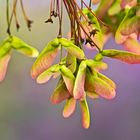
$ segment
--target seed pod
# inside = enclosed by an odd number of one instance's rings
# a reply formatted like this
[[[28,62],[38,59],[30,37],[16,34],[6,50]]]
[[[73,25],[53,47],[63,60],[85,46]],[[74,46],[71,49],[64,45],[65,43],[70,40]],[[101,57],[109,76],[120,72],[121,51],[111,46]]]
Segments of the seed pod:
[[[111,49],[113,50],[104,50],[102,51],[102,55],[104,55],[104,56],[119,60],[120,60],[126,63],[132,64],[136,64],[140,63],[140,55],[133,53],[125,51],[115,50]]]
[[[77,66],[77,62],[76,57],[68,53],[66,59],[66,65],[71,71],[73,74],[76,70]]]
[[[137,13],[139,10],[139,6],[136,6],[129,9],[128,7],[125,11],[125,15],[118,28],[115,35],[115,41],[119,44],[120,44],[124,43],[129,36],[129,35],[133,33],[137,33],[140,29],[140,25],[139,27],[140,22],[140,18],[139,14],[137,17]]]
[[[8,66],[11,56],[11,52],[9,52],[2,57],[0,57],[0,81],[4,80],[7,70]]]
[[[104,56],[100,53],[99,53],[94,57],[94,61],[102,61],[103,57]]]
[[[53,47],[50,41],[40,54],[34,63],[31,70],[31,74],[32,78],[35,78],[40,74],[50,67],[54,61],[57,55],[57,53],[59,49],[58,47],[60,46],[55,47],[57,46]]]
[[[131,37],[128,37],[124,43],[123,44],[125,50],[131,52],[135,53],[140,55],[140,42],[137,40]]]
[[[69,98],[66,102],[66,103],[63,110],[63,117],[66,118],[70,117],[74,112],[75,110],[76,104],[76,100],[73,98]]]
[[[51,97],[51,99],[50,99],[53,104],[58,104],[65,100],[66,98],[67,100],[70,96],[70,94],[66,87],[65,83],[64,83],[63,79],[60,79],[60,80],[57,85]]]
[[[90,27],[89,25],[90,30],[90,34],[89,34],[93,41],[100,49],[101,51],[103,48],[104,44],[102,31],[99,23],[97,18],[92,14],[94,13],[92,10],[93,13],[92,13],[87,9],[85,8],[83,11],[84,14],[87,15],[88,18],[90,22],[89,21]],[[94,44],[92,45],[92,43],[89,43],[91,47],[92,46],[94,46]]]
[[[61,72],[63,78],[67,88],[71,95],[72,95],[74,84],[75,80],[75,76],[73,74],[70,69],[69,69],[64,65],[63,64],[60,68],[60,72]]]
[[[97,93],[91,92],[86,92],[86,94],[89,98],[94,99],[100,98],[99,97],[99,95]]]
[[[38,50],[32,47],[20,39],[14,36],[12,36],[12,43],[11,41],[12,48],[16,49],[17,51],[27,56],[32,57],[37,57],[39,54]]]
[[[93,86],[94,84],[93,75],[91,71],[87,68],[86,73],[85,85],[85,89],[86,93],[90,93],[90,96],[92,93],[95,94],[95,90]]]
[[[86,92],[93,93],[93,94],[95,93],[107,99],[112,99],[114,98],[116,94],[115,90],[114,86],[115,87],[114,83],[111,83],[111,81],[107,79],[107,76],[106,79],[104,75],[104,78],[101,74],[98,78],[98,73],[94,71],[94,73],[89,71],[90,70],[87,70],[86,77],[85,88]]]
[[[85,99],[81,101],[80,102],[80,106],[82,114],[82,124],[85,129],[88,129],[90,125],[90,115],[88,105],[86,99]]]
[[[73,43],[71,41],[65,38],[60,38],[59,40],[62,46],[68,47]]]
[[[108,0],[110,1],[105,0],[101,0],[100,4],[97,10],[96,11],[96,16],[97,14],[98,18],[103,19],[106,14],[107,14],[108,10],[111,6],[113,4],[114,0]]]
[[[4,40],[0,46],[0,58],[4,56],[9,52],[11,51],[11,44],[8,40],[7,38],[5,41]]]
[[[56,38],[51,41],[52,46],[57,47],[58,47],[60,43],[58,38]]]
[[[116,89],[116,85],[111,79],[99,72],[97,72],[98,77],[100,78],[109,84],[112,88]]]
[[[108,11],[108,14],[111,16],[113,16],[117,14],[121,11],[120,2],[120,0],[115,0],[111,6]]]
[[[0,81],[3,81],[5,77],[7,70],[8,66],[11,56],[11,42],[10,44],[9,39],[6,39],[5,42],[4,40],[0,46]]]
[[[74,99],[80,99],[84,97],[85,95],[85,91],[84,87],[85,83],[86,69],[87,65],[86,65],[85,61],[82,61],[79,66],[79,67],[76,77],[73,91]]]
[[[94,82],[93,87],[96,93],[100,95],[100,96],[105,98],[108,99],[113,99],[115,97],[116,93],[114,88],[113,88],[105,81],[96,76],[93,76],[93,78]]]
[[[95,71],[106,70],[108,67],[109,66],[105,63],[101,61],[95,61],[91,59],[90,59],[86,60],[86,62],[87,66],[91,68],[92,71],[94,71],[97,70]]]
[[[42,84],[49,81],[50,79],[50,78],[55,76],[55,78],[58,77],[60,72],[59,73],[59,68],[60,68],[59,64],[55,64],[57,65],[54,65],[49,68],[38,76],[37,79],[37,83]]]
[[[60,38],[59,40],[61,44],[68,52],[70,54],[74,56],[79,59],[85,59],[85,55],[82,49],[81,49],[77,46],[72,43],[73,42],[64,38]]]

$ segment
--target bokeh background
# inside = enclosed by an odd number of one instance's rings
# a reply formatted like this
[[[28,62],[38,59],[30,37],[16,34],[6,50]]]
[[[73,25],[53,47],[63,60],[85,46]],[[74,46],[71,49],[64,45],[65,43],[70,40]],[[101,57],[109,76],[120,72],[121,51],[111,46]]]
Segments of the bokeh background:
[[[140,140],[140,65],[129,65],[115,60],[105,59],[105,60],[109,65],[109,69],[103,72],[108,76],[114,80],[117,84],[117,94],[116,98],[110,101],[102,99],[96,100],[89,100],[89,104],[91,113],[91,127],[87,130],[83,129],[81,125],[81,116],[78,104],[75,114],[67,120],[62,117],[63,102],[59,105],[52,105],[49,100],[49,98],[57,81],[55,80],[43,85],[37,85],[34,80],[31,79],[30,74],[30,69],[35,59],[28,58],[14,51],[11,60],[6,78],[3,82],[0,83],[0,140],[70,140]],[[19,32],[16,32],[15,25],[12,23],[12,33],[21,38],[41,51],[48,41],[57,35],[57,22],[53,24],[45,24],[44,22],[48,17],[49,5],[49,1],[45,0],[23,0],[29,17],[35,21],[31,32],[28,31],[22,16],[20,7],[18,10],[18,17],[20,18],[21,28]],[[6,30],[5,5],[7,1],[0,0],[0,41],[7,37]],[[111,48],[122,49],[121,46],[117,46],[112,38],[106,45],[105,48]],[[63,27],[64,35],[66,36],[68,29],[68,23],[67,18],[64,18]],[[86,54],[90,57],[93,55],[93,52],[87,50]]]

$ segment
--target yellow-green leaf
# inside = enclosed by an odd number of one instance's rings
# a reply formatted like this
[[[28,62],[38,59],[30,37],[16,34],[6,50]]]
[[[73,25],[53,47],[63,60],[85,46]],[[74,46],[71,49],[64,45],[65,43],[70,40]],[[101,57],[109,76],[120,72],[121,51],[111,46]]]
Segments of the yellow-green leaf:
[[[65,38],[59,38],[59,40],[61,44],[62,45],[66,47],[69,47],[72,43],[73,45],[72,41],[69,40]]]
[[[50,78],[55,76],[56,79],[56,75],[59,76],[59,68],[60,68],[59,64],[55,64],[57,65],[54,65],[50,67],[45,71],[38,76],[37,79],[37,83],[41,84],[49,81],[50,79]]]
[[[79,48],[79,47],[72,43],[73,42],[64,38],[60,38],[59,40],[61,44],[68,52],[70,54],[74,56],[79,59],[85,59],[85,55],[82,49]]]
[[[116,85],[111,79],[99,72],[97,72],[98,77],[100,78],[109,84],[112,88],[116,89]]]
[[[120,12],[121,10],[120,4],[121,0],[115,0],[109,9],[108,12],[109,15],[112,16]]]
[[[95,55],[94,60],[95,61],[99,61],[97,62],[102,61],[103,57],[101,53],[99,53]]]
[[[140,17],[135,16],[133,17],[124,23],[121,27],[121,31],[119,31],[123,34],[121,35],[129,35],[133,33],[138,31],[140,29],[139,24],[140,26]]]
[[[92,71],[97,70],[95,71],[106,70],[108,67],[109,66],[105,63],[101,61],[95,61],[91,59],[90,59],[86,60],[86,62],[87,66],[91,68]]]
[[[95,90],[93,84],[94,86],[94,81],[92,72],[89,71],[89,69],[87,69],[86,74],[85,85],[85,89],[87,96],[88,96],[93,99],[100,97],[99,96],[96,92],[95,94]]]
[[[53,46],[52,43],[53,42],[49,42],[47,45],[40,54],[34,63],[31,70],[31,74],[32,78],[35,78],[44,71],[46,70],[51,66],[55,59],[57,55],[57,53],[59,49],[58,47],[59,47],[59,43],[58,46]]]
[[[86,92],[86,94],[89,98],[94,99],[100,98],[99,97],[99,95],[97,93],[91,92]]]
[[[131,34],[135,32],[136,33],[139,29],[140,31],[140,25],[139,27],[140,23],[140,16],[138,15],[137,14],[138,9],[139,11],[139,6],[136,6],[129,9],[126,9],[126,13],[124,18],[120,24],[117,30],[115,35],[115,39],[118,44],[120,44],[124,43],[124,42],[129,36]]]
[[[130,37],[129,36],[123,44],[125,50],[138,54],[140,54],[140,42],[136,39]]]
[[[70,93],[71,94],[72,94],[75,80],[75,77],[69,68],[68,68],[64,65],[63,64],[60,68],[60,72],[61,72],[63,78],[67,88]]]
[[[113,99],[115,97],[116,93],[114,88],[110,86],[107,82],[96,76],[93,76],[93,80],[94,82],[93,87],[96,93],[100,95],[100,96],[105,98],[108,99]]]
[[[73,74],[76,70],[77,66],[77,62],[76,57],[68,53],[66,59],[66,65],[72,72]]]
[[[12,39],[12,43],[11,41],[12,48],[16,49],[16,50],[25,55],[31,57],[37,57],[39,54],[38,50],[29,45],[17,37],[13,36],[11,37]]]
[[[88,106],[86,99],[85,99],[81,101],[80,100],[80,104],[82,115],[82,124],[85,129],[88,129],[90,125],[90,114]]]
[[[11,51],[11,43],[8,37],[7,39],[3,41],[0,45],[0,58],[4,56]]]
[[[140,63],[140,55],[133,53],[125,51],[113,50],[114,49],[110,50],[104,50],[102,51],[102,55],[106,56],[111,58],[120,60],[126,63],[132,64],[136,64]]]
[[[103,19],[106,14],[107,14],[108,10],[111,6],[114,1],[115,0],[101,0],[100,4],[97,9],[96,11],[96,15],[97,13],[98,18]]]
[[[73,98],[69,98],[66,102],[66,103],[63,110],[63,117],[66,118],[70,117],[74,112],[75,110],[76,104],[76,100]]]
[[[87,65],[86,65],[85,61],[82,61],[79,66],[79,67],[76,77],[73,91],[74,99],[80,99],[84,97],[85,95],[85,91],[84,86],[85,82],[86,70]]]
[[[55,47],[58,47],[60,43],[59,40],[59,38],[55,38],[51,41],[51,45]]]
[[[109,80],[110,83],[105,82],[108,80],[104,77],[104,79],[99,78],[97,72],[90,72],[87,68],[86,78],[85,85],[85,89],[87,93],[88,91],[91,95],[91,93],[95,94],[95,93],[101,96],[102,97],[106,98],[107,99],[111,99],[115,97],[116,93],[114,87],[111,86],[114,86]],[[109,84],[111,83],[111,85]]]
[[[54,104],[58,104],[66,99],[68,99],[70,96],[70,94],[66,87],[66,86],[63,80],[61,78],[57,85],[51,97],[51,102]]]
[[[4,80],[7,70],[8,66],[11,56],[11,52],[7,52],[7,54],[6,54],[2,57],[0,57],[0,81]]]
[[[4,80],[7,70],[8,66],[11,56],[11,44],[9,38],[5,40],[4,40],[0,46],[0,81]]]
[[[102,50],[104,44],[103,37],[103,36],[100,25],[97,18],[87,9],[85,8],[83,11],[87,16],[88,17],[90,22],[94,24],[92,24],[90,25],[91,29],[91,33],[93,30],[97,30],[97,32],[95,34],[91,35],[91,37],[95,44]],[[93,12],[94,14],[94,11]]]

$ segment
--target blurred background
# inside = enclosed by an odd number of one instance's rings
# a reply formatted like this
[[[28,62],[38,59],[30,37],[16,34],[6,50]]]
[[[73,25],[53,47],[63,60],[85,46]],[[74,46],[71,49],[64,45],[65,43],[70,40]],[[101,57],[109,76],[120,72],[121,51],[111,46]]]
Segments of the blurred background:
[[[49,98],[56,84],[57,80],[53,80],[43,85],[37,85],[34,80],[31,79],[30,74],[30,69],[35,59],[28,58],[14,51],[12,57],[5,80],[0,83],[0,140],[58,140],[56,139],[65,140],[140,140],[140,65],[129,65],[115,60],[105,59],[105,60],[109,65],[109,69],[103,72],[117,83],[117,94],[116,98],[110,101],[102,99],[94,100],[89,100],[89,104],[91,113],[91,127],[87,130],[83,129],[81,125],[81,116],[78,103],[75,114],[67,120],[62,117],[63,103],[59,105],[52,105]],[[49,5],[49,1],[45,0],[24,0],[25,7],[30,18],[34,20],[31,33],[29,32],[23,19],[20,7],[18,9],[18,16],[20,20],[21,27],[18,33],[13,23],[12,25],[12,33],[24,40],[41,51],[48,41],[57,35],[58,28],[56,23],[52,24],[45,24],[44,22],[48,17]],[[0,41],[7,37],[6,30],[6,15],[5,11],[6,1],[0,0]],[[117,46],[112,38],[106,45],[105,48],[112,48],[121,49],[121,46]],[[64,27],[63,30],[66,36],[68,29],[68,22],[66,17],[63,23]],[[92,52],[87,50],[86,54],[90,57],[93,56]]]

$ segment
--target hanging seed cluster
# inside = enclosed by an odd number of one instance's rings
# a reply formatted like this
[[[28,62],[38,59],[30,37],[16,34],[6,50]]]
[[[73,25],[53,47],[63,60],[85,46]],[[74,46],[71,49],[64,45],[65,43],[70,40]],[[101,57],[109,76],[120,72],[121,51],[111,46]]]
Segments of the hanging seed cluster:
[[[139,0],[130,1],[126,0],[112,0],[108,1],[104,0],[90,0],[89,2],[81,0],[80,4],[75,0],[51,0],[49,17],[44,23],[53,23],[54,19],[58,19],[59,28],[58,29],[58,33],[55,38],[48,42],[40,54],[37,50],[18,38],[11,34],[10,26],[14,15],[17,29],[20,27],[19,22],[16,15],[17,15],[16,9],[18,0],[13,0],[13,9],[10,17],[9,14],[9,0],[7,0],[7,23],[8,27],[7,32],[9,37],[1,43],[0,48],[0,82],[4,79],[6,73],[12,50],[14,49],[21,53],[31,57],[37,57],[31,69],[31,78],[36,79],[36,83],[43,84],[47,82],[52,78],[55,79],[59,79],[55,89],[50,98],[51,102],[54,104],[58,104],[65,100],[63,112],[63,117],[66,118],[70,117],[74,112],[78,101],[79,105],[80,104],[83,127],[87,129],[90,125],[90,112],[88,107],[87,98],[95,99],[101,97],[109,100],[114,98],[116,94],[116,84],[109,78],[101,73],[102,70],[106,70],[108,66],[103,60],[104,56],[112,59],[116,59],[129,64],[140,64],[140,45],[139,41],[140,29],[140,4]],[[68,37],[69,39],[63,37],[63,25],[63,15],[64,7],[67,12],[70,24],[70,31]],[[108,49],[108,50],[103,48],[110,36],[113,36],[117,44],[123,45],[125,50]],[[23,15],[29,29],[30,30],[32,21],[27,17],[22,0],[19,0],[22,10]],[[90,51],[96,51],[96,55],[92,58],[87,58],[84,51],[84,46],[92,50]],[[91,9],[95,4],[99,4],[97,9],[95,11]],[[67,51],[66,55],[63,55],[63,50]],[[57,59],[59,54],[60,59],[56,61],[56,57]]]

